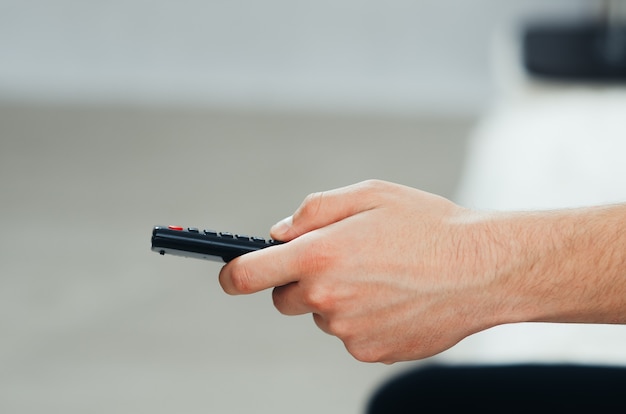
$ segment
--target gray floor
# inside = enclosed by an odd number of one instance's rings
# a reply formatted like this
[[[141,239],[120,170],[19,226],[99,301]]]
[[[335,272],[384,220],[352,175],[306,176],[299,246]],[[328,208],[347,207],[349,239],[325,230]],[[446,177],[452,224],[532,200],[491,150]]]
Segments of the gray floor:
[[[195,260],[159,256],[149,251],[150,230],[154,224],[183,224],[266,236],[269,225],[291,213],[308,193],[375,177],[404,183],[453,198],[472,120],[220,112],[196,109],[179,109],[20,107],[0,106],[0,332],[0,411],[7,413],[359,413],[375,385],[409,364],[390,366],[360,363],[352,359],[337,339],[319,332],[309,316],[285,317],[273,309],[268,291],[248,297],[225,296],[216,280],[219,265]]]

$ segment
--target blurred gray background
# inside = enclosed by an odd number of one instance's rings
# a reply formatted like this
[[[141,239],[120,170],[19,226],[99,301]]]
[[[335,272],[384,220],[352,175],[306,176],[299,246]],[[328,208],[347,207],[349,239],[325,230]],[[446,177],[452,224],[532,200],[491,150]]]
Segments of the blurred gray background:
[[[381,178],[425,189],[454,199],[463,170],[469,134],[497,97],[491,61],[492,40],[501,28],[512,29],[530,17],[566,16],[574,18],[594,12],[594,3],[585,1],[473,0],[463,2],[352,0],[304,2],[286,1],[171,1],[112,0],[106,2],[0,0],[0,360],[0,411],[8,413],[174,413],[360,413],[373,389],[385,379],[414,364],[374,365],[354,362],[338,340],[319,332],[309,316],[284,317],[272,307],[269,291],[248,297],[228,297],[216,282],[219,264],[157,255],[149,251],[150,230],[154,224],[181,224],[264,236],[273,223],[291,213],[308,193],[350,184],[368,178]]]

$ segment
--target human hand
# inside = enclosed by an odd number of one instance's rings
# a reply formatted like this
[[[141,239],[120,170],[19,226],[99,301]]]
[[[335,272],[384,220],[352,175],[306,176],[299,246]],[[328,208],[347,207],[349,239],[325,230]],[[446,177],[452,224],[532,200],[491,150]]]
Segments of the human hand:
[[[223,266],[219,279],[224,290],[230,294],[249,294],[273,287],[273,303],[281,313],[288,315],[312,313],[316,324],[324,331],[341,339],[350,353],[359,360],[390,362],[423,358],[443,351],[468,335],[497,323],[492,292],[486,289],[493,279],[487,272],[489,256],[477,248],[477,234],[473,225],[476,213],[462,208],[443,198],[411,188],[380,181],[368,181],[351,186],[308,196],[293,216],[278,223],[270,230],[273,238],[290,242],[242,256]]]

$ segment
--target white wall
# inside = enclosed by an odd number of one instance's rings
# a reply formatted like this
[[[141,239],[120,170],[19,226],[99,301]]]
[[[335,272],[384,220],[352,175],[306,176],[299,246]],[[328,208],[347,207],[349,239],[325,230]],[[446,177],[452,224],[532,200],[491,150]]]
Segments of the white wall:
[[[308,1],[286,0],[113,0],[101,1],[69,0],[0,0],[0,100],[167,103],[357,110],[473,112],[484,105],[490,94],[489,39],[495,27],[515,21],[531,12],[546,15],[576,15],[588,11],[593,3],[587,0],[471,0],[454,2],[438,0],[322,0]]]

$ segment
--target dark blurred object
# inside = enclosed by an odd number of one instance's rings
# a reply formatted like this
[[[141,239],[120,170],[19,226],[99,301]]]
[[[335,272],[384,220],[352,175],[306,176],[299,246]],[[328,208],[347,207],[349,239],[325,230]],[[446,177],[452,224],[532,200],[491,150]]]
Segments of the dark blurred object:
[[[626,2],[622,0],[607,0],[602,3],[602,13],[597,20],[577,24],[553,23],[541,23],[529,24],[524,31],[522,42],[523,61],[526,70],[532,75],[545,78],[588,81],[626,81],[626,21],[621,20],[620,11]]]
[[[498,413],[622,413],[626,412],[626,399],[624,395],[626,380],[626,368],[605,366],[523,364],[519,365],[455,366],[427,366],[414,369],[391,379],[375,392],[367,406],[366,414],[399,414],[461,412]]]

